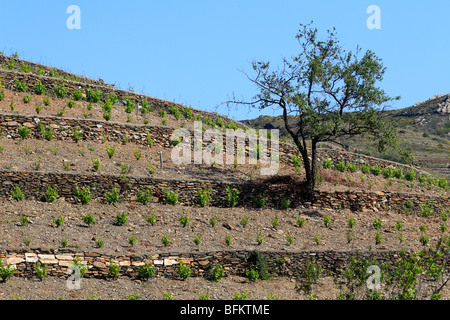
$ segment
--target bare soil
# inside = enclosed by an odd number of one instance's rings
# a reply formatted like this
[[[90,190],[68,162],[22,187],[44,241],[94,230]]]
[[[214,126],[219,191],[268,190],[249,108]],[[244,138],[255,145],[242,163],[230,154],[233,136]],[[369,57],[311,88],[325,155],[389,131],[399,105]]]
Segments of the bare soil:
[[[431,239],[428,245],[432,246],[442,233],[440,230],[441,218],[437,213],[428,218],[389,212],[351,212],[347,210],[339,211],[318,208],[314,209],[290,209],[283,211],[273,209],[193,207],[175,206],[152,203],[146,206],[134,201],[109,205],[97,199],[86,205],[68,203],[62,198],[53,203],[25,200],[18,202],[14,200],[1,202],[0,211],[0,246],[5,249],[28,248],[23,240],[25,235],[30,241],[29,248],[57,248],[61,246],[61,241],[67,236],[68,246],[83,251],[115,255],[130,253],[148,255],[160,252],[217,251],[231,249],[284,250],[339,250],[366,249],[395,250],[404,248],[421,249],[419,225],[427,226],[427,234]],[[375,245],[375,233],[372,226],[377,217],[383,221],[382,238],[382,244]],[[348,224],[347,219],[351,216],[357,221],[353,231],[354,239],[349,243],[347,239]],[[404,242],[400,243],[394,228],[396,221],[402,221]],[[128,214],[128,222],[123,225],[116,225],[115,220],[116,214],[125,212]],[[82,216],[92,213],[96,220],[95,224],[88,226],[82,221]],[[58,228],[53,224],[53,217],[64,216],[64,224]],[[167,235],[173,240],[169,246],[163,246],[161,239],[163,235]],[[184,228],[179,221],[179,217],[189,215],[189,224]],[[22,227],[20,222],[21,214],[29,217],[30,223]],[[158,221],[153,226],[145,219],[153,213]],[[324,223],[324,215],[331,216],[331,225],[327,228]],[[104,239],[105,247],[97,248],[96,239]],[[137,243],[132,246],[128,242],[131,235],[137,238]],[[249,218],[248,226],[241,225],[241,221],[244,216]],[[232,236],[232,243],[228,246],[225,242],[226,235]],[[299,227],[297,221],[299,217],[306,221],[303,227]],[[197,246],[194,242],[195,236],[201,236],[201,244]],[[214,228],[210,223],[212,217],[217,217],[217,223]],[[288,244],[287,235],[295,236],[292,244]],[[257,238],[260,233],[265,240],[258,245]],[[272,222],[278,218],[278,226],[274,227]],[[316,235],[320,240],[320,245],[315,242]]]

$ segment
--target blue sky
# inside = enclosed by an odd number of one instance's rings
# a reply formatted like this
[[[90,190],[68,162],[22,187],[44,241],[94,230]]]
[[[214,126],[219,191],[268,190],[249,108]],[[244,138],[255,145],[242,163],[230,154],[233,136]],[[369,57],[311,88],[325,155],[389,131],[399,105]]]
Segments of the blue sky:
[[[20,58],[49,65],[94,78],[100,78],[123,89],[133,88],[137,92],[189,105],[195,108],[218,112],[239,120],[254,118],[263,115],[277,114],[272,110],[250,110],[246,107],[229,109],[216,106],[225,101],[233,94],[248,100],[257,92],[240,71],[251,72],[251,61],[263,59],[279,66],[282,58],[296,55],[299,47],[295,38],[300,24],[314,20],[314,25],[320,30],[336,28],[342,45],[347,50],[354,50],[358,44],[364,50],[371,49],[382,59],[387,70],[381,87],[390,95],[403,97],[392,107],[401,108],[426,100],[436,94],[450,94],[450,48],[448,15],[450,11],[450,0],[421,1],[343,0],[290,1],[238,0],[222,1],[185,0],[149,1],[140,0],[118,1],[51,0],[39,1],[24,0],[20,1],[3,1],[0,12],[0,50],[7,54],[18,52]],[[369,30],[365,24],[369,16],[365,11],[370,4],[381,8],[381,30]],[[69,30],[65,24],[69,16],[66,12],[69,5],[78,5],[81,11],[81,30]]]

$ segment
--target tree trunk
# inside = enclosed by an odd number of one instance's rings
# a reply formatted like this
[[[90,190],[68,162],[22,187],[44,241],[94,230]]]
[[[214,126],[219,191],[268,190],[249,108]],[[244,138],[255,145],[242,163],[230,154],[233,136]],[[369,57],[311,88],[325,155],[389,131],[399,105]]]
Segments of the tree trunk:
[[[311,200],[313,196],[315,187],[316,175],[316,143],[314,142],[312,143],[311,154],[311,161],[308,156],[307,148],[305,146],[305,151],[302,155],[305,166],[306,179],[305,192],[305,196],[307,200]]]

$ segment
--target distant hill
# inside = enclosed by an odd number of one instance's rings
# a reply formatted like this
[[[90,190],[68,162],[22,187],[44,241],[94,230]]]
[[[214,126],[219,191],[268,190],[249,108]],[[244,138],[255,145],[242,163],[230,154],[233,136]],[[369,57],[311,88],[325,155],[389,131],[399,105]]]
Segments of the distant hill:
[[[392,121],[398,130],[399,136],[402,146],[407,147],[411,147],[413,151],[414,163],[435,174],[450,177],[450,94],[448,95],[437,95],[424,102],[419,102],[413,106],[401,109],[384,111],[385,116]],[[355,152],[374,156],[389,160],[401,162],[399,156],[391,152],[380,154],[369,141],[359,139],[346,139],[340,142],[347,146],[346,149]],[[244,120],[240,122],[255,128],[275,128],[280,130],[280,135],[289,141],[290,139],[284,127],[284,123],[282,117],[261,116],[252,120]],[[327,143],[322,146],[325,147],[343,149],[341,147]],[[290,117],[291,121],[295,121],[295,117]]]

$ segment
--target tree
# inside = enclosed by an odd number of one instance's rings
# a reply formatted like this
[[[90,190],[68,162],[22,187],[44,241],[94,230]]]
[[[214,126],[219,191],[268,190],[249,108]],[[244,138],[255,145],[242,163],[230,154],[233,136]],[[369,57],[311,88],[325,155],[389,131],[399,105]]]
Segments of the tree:
[[[339,44],[335,32],[328,30],[326,39],[320,41],[317,29],[307,25],[302,25],[296,37],[300,45],[300,53],[290,59],[283,58],[283,67],[272,71],[269,62],[253,62],[252,66],[255,73],[252,77],[246,74],[247,78],[257,87],[259,93],[250,101],[234,100],[227,103],[248,105],[262,110],[270,107],[281,109],[286,130],[292,138],[302,157],[306,174],[305,195],[311,197],[315,187],[317,148],[319,142],[329,142],[342,145],[340,139],[353,136],[361,135],[375,141],[379,151],[385,152],[387,145],[399,150],[394,127],[381,116],[387,102],[400,99],[400,97],[391,98],[376,84],[382,81],[385,70],[381,60],[370,49],[363,54],[358,46],[354,52],[346,52]]]

